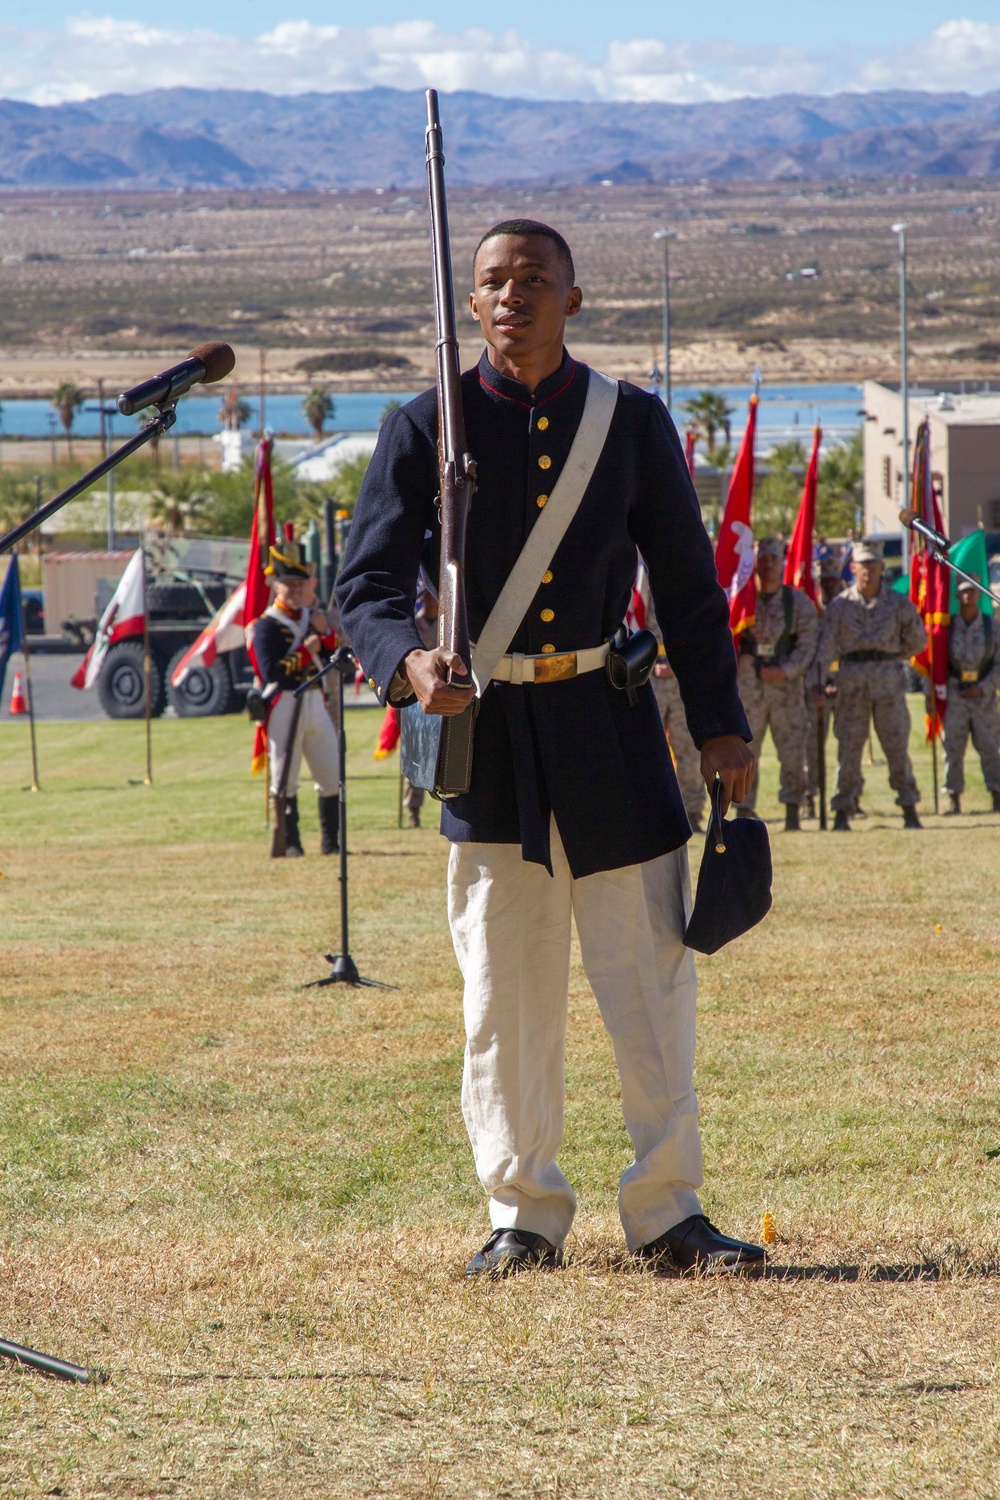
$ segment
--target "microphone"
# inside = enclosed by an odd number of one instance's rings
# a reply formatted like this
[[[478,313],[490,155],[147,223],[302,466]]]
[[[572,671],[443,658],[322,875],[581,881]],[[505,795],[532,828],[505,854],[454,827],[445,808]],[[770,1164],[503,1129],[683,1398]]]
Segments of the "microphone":
[[[117,409],[123,416],[130,416],[148,406],[171,404],[197,383],[214,383],[228,376],[235,366],[235,353],[225,342],[207,342],[196,347],[185,360],[160,374],[128,389],[117,398]]]
[[[936,547],[943,551],[947,551],[951,545],[950,540],[942,533],[938,531],[920,519],[917,512],[909,508],[899,511],[899,519],[904,526],[922,536]]]

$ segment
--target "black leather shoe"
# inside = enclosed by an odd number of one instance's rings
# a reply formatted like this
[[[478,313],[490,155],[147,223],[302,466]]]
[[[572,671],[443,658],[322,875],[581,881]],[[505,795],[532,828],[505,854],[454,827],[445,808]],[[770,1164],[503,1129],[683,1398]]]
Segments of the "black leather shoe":
[[[851,831],[850,826],[849,816],[845,809],[836,810],[833,827],[833,831]]]
[[[800,831],[799,808],[797,804],[786,804],[785,811],[785,831]]]
[[[1000,812],[1000,791],[997,790],[993,790],[992,795],[992,810],[995,812]]]
[[[682,1270],[700,1267],[706,1270],[738,1269],[766,1264],[767,1254],[762,1247],[724,1235],[701,1213],[687,1218],[654,1240],[639,1248],[636,1254],[640,1259],[653,1263],[669,1261]]]
[[[481,1249],[466,1266],[465,1275],[469,1277],[484,1274],[496,1278],[517,1274],[527,1268],[553,1269],[562,1264],[562,1252],[539,1234],[519,1229],[501,1229],[494,1231]]]
[[[961,799],[959,794],[949,794],[949,806],[943,810],[943,816],[956,816],[961,815]]]
[[[919,819],[915,806],[910,805],[903,807],[903,825],[904,829],[911,829],[920,830],[923,826]]]

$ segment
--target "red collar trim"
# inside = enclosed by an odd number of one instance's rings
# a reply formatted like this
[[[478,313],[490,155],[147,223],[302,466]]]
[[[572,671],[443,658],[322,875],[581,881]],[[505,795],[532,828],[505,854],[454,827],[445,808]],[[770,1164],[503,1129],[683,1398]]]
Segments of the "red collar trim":
[[[529,410],[538,408],[548,403],[563,393],[575,380],[578,366],[576,361],[572,359],[572,369],[569,377],[562,387],[541,401],[533,403],[524,401],[517,397],[512,396],[494,387],[487,382],[480,371],[479,378],[481,385],[493,394]]]
[[[275,608],[296,622],[301,618],[302,613],[302,609],[294,610],[282,600],[276,597],[275,604]]]

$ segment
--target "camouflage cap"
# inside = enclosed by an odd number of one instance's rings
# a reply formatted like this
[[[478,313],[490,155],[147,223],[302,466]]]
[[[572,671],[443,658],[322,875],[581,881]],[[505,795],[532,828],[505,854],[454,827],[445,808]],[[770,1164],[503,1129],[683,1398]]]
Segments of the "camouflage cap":
[[[758,540],[756,544],[756,556],[771,556],[781,560],[785,557],[785,545],[781,538],[776,536],[767,536]]]
[[[873,562],[883,562],[883,544],[881,540],[870,538],[866,538],[854,544],[852,556],[852,561],[856,563]]]
[[[956,586],[957,592],[960,594],[966,592],[979,593],[978,586],[974,583],[964,579],[958,579]]]

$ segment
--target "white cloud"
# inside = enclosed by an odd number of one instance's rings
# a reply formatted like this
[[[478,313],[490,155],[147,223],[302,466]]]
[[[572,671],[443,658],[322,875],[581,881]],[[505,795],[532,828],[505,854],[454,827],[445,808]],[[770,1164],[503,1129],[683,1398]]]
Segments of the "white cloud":
[[[858,49],[811,53],[792,46],[746,48],[720,41],[678,45],[656,38],[615,41],[597,64],[570,50],[533,47],[515,30],[498,33],[475,27],[449,34],[427,20],[357,29],[290,19],[248,41],[205,29],[183,31],[132,20],[84,16],[70,20],[64,31],[0,27],[0,96],[40,103],[79,101],[100,94],[177,86],[263,89],[278,93],[353,89],[376,85],[413,89],[430,85],[529,98],[685,102],[790,92],[828,93],[843,89],[920,88],[983,91],[1000,85],[1000,24],[951,19],[919,42],[880,53]]]

